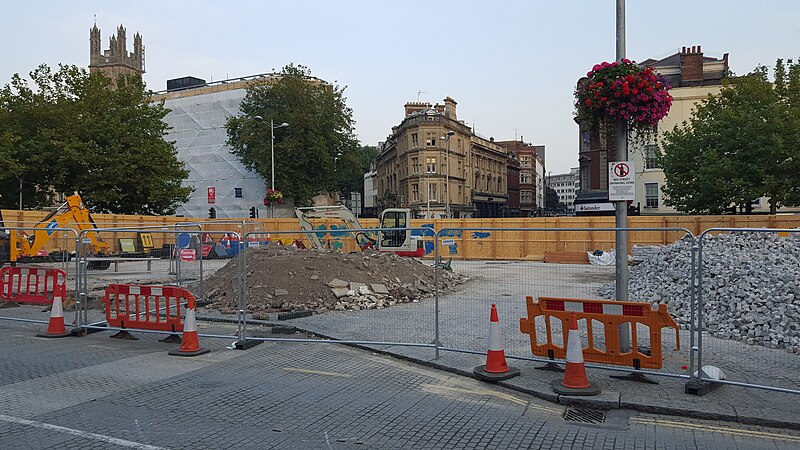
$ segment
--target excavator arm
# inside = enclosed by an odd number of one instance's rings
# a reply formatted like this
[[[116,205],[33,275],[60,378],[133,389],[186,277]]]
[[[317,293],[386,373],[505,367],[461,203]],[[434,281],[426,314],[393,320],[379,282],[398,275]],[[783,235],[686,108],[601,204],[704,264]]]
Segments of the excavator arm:
[[[299,220],[301,230],[307,231],[306,236],[311,244],[311,248],[325,248],[318,236],[316,231],[310,221],[312,219],[337,219],[341,221],[351,230],[361,230],[362,227],[358,220],[352,212],[344,206],[340,205],[338,206],[300,207],[295,209],[295,213]],[[360,231],[352,231],[357,243],[362,249],[372,247],[376,241]]]
[[[15,230],[10,231],[10,260],[15,261],[20,257],[29,257],[36,256],[44,247],[49,240],[55,229],[62,228],[67,228],[67,225],[74,222],[77,229],[81,231],[97,228],[89,212],[79,195],[75,194],[66,198],[65,202],[34,226],[31,236],[23,237]],[[85,238],[90,240],[89,244],[92,254],[107,254],[110,250],[109,244],[103,240],[99,233],[89,231]]]

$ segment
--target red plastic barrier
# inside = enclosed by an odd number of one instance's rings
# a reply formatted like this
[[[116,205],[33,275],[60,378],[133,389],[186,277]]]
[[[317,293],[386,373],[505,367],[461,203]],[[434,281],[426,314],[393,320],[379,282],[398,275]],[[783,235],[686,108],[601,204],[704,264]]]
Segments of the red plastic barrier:
[[[111,284],[106,289],[102,300],[106,307],[106,318],[108,325],[121,328],[153,330],[157,331],[178,332],[183,331],[183,324],[181,320],[181,308],[195,308],[196,300],[192,293],[182,288],[170,286],[145,286],[122,284]]]
[[[39,304],[51,304],[55,296],[65,300],[66,288],[66,271],[59,269],[33,268],[17,266],[15,267],[5,267],[0,270],[0,299],[11,302]]]

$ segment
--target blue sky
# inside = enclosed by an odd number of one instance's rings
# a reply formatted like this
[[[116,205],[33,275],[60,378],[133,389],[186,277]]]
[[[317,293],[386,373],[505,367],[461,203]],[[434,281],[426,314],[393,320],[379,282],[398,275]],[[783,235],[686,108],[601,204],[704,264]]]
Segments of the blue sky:
[[[132,51],[132,35],[141,32],[146,50],[146,81],[152,90],[165,90],[167,79],[191,75],[211,81],[279,70],[289,62],[308,66],[314,75],[346,87],[347,104],[353,109],[358,137],[364,144],[375,145],[402,119],[404,102],[418,100],[437,102],[449,95],[458,102],[458,116],[483,136],[507,139],[523,136],[526,141],[547,146],[547,170],[557,174],[577,165],[577,127],[572,120],[573,83],[599,61],[615,59],[615,0],[507,1],[383,1],[159,1],[65,1],[43,0],[6,3],[0,22],[3,56],[0,60],[0,80],[4,85],[14,73],[27,73],[40,63],[88,65],[88,38],[95,17],[102,31],[103,49],[120,22],[126,26]],[[668,56],[684,46],[701,45],[707,55],[719,57],[728,52],[732,71],[746,74],[758,64],[773,65],[777,58],[800,58],[800,1],[675,0],[671,1],[627,0],[627,57],[636,60]]]

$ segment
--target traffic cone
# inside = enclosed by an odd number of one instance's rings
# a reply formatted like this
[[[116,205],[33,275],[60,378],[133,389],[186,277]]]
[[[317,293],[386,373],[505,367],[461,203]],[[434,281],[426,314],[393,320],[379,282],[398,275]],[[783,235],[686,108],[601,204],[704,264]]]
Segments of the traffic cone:
[[[200,348],[198,337],[195,315],[195,308],[186,308],[185,322],[184,322],[182,342],[178,350],[174,350],[167,353],[170,355],[177,356],[195,356],[207,353],[211,350]]]
[[[473,372],[476,378],[486,381],[493,382],[499,381],[511,378],[520,374],[519,369],[508,366],[505,358],[497,309],[495,304],[492,303],[490,319],[486,365],[475,367]]]
[[[36,335],[40,337],[55,338],[68,336],[72,334],[66,330],[65,326],[62,301],[61,297],[56,296],[53,300],[48,328],[46,332],[41,332]]]
[[[554,379],[551,385],[554,392],[564,395],[573,395],[586,396],[599,394],[601,391],[600,387],[589,382],[586,374],[583,356],[583,351],[577,324],[577,315],[572,313],[569,320],[570,324],[567,343],[566,365],[564,375],[562,380]]]

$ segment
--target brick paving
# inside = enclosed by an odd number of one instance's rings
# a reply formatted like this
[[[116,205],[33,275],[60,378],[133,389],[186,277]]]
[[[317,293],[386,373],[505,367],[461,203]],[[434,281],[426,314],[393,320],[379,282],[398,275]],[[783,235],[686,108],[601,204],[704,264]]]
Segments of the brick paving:
[[[0,448],[48,449],[125,448],[347,449],[388,448],[511,448],[795,448],[800,441],[799,433],[743,425],[723,433],[712,430],[725,424],[667,418],[680,425],[659,424],[657,416],[633,413],[616,425],[578,426],[561,419],[563,408],[529,395],[378,354],[344,346],[291,343],[266,343],[246,351],[228,350],[229,340],[200,340],[214,351],[196,358],[169,357],[165,350],[173,345],[157,342],[157,336],[143,335],[139,341],[108,340],[108,333],[53,340],[32,337],[37,327],[0,320],[0,361],[4,361],[1,372],[20,381],[0,385]],[[222,333],[229,331],[211,324],[207,330]],[[19,353],[35,355],[20,360]]]

